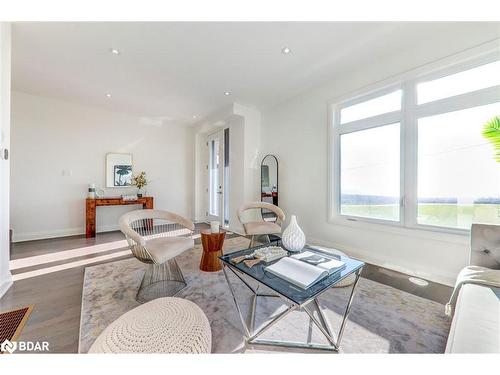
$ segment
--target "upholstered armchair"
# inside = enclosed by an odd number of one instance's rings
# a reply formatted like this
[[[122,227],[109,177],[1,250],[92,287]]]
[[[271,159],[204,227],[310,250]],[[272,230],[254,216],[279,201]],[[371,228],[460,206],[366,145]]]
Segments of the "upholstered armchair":
[[[194,242],[192,235],[195,228],[194,224],[189,220],[171,212],[149,209],[128,212],[119,219],[120,229],[125,235],[133,255],[140,261],[149,265],[143,278],[136,297],[137,301],[143,303],[157,298],[175,295],[187,285],[175,258],[185,251],[194,248]]]
[[[246,204],[239,208],[237,212],[238,219],[243,226],[245,235],[252,237],[248,248],[254,246],[255,237],[262,236],[267,236],[268,241],[269,243],[269,235],[273,234],[277,235],[281,234],[281,226],[285,219],[285,214],[279,207],[267,202],[252,202]],[[250,210],[259,210],[258,216],[261,220],[255,220],[246,222],[243,217],[245,212]],[[262,210],[269,210],[275,214],[271,220],[264,220],[262,217]]]

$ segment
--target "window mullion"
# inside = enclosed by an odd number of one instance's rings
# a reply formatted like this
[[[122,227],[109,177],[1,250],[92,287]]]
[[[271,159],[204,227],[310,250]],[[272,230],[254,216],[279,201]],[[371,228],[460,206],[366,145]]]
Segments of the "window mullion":
[[[339,125],[339,134],[345,134],[349,133],[387,125],[402,121],[401,120],[401,111],[399,110],[368,118],[354,121],[349,123]],[[338,119],[340,122],[340,114]]]
[[[330,142],[332,149],[329,150],[330,160],[329,170],[330,174],[329,182],[330,184],[330,191],[329,198],[330,196],[329,213],[329,217],[335,217],[339,215],[340,209],[340,135],[339,131],[340,119],[340,110],[337,108],[331,108],[330,113],[331,117],[330,122]]]
[[[416,85],[414,81],[409,81],[404,84],[402,133],[401,151],[402,191],[402,220],[405,226],[413,227],[416,223],[417,207],[417,169],[418,159],[417,146],[418,141],[416,111],[417,101]]]
[[[493,86],[493,87],[446,98],[431,102],[418,105],[416,109],[416,116],[421,117],[426,117],[475,107],[495,103],[500,101],[500,86]]]

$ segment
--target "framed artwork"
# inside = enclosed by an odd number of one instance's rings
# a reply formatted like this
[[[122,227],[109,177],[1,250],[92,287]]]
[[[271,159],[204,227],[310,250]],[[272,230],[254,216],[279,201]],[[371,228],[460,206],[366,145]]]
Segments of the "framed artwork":
[[[118,153],[108,153],[106,156],[106,187],[110,188],[115,187],[127,187],[132,185],[132,173],[133,171],[132,154]]]
[[[130,165],[115,165],[114,168],[114,177],[113,181],[115,187],[130,186],[131,186],[132,174],[132,166]]]

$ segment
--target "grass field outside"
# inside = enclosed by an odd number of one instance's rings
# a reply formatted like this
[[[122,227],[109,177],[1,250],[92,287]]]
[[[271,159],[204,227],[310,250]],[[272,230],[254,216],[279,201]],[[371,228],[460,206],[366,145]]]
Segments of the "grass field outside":
[[[469,229],[472,222],[479,222],[493,224],[500,224],[500,205],[496,204],[472,204],[468,205],[456,204],[434,203],[422,203],[418,205],[418,215],[417,220],[418,224],[455,228],[464,229]],[[340,212],[344,215],[399,221],[399,205],[395,204],[343,204]]]

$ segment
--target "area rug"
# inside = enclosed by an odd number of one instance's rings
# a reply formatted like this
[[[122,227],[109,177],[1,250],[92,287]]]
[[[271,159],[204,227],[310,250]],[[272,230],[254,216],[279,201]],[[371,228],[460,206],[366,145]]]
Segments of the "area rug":
[[[440,304],[361,277],[341,344],[341,353],[444,353],[450,323],[444,314],[444,306]],[[201,244],[177,258],[188,285],[178,296],[195,302],[206,313],[212,329],[212,353],[283,352],[297,352],[312,353],[316,351],[305,349],[301,350],[257,345],[247,345],[244,340],[243,329],[222,271],[209,273],[200,271]],[[79,352],[86,353],[99,334],[113,321],[124,313],[137,306],[135,296],[146,266],[133,258],[86,268],[83,287]],[[312,323],[305,312],[295,311],[267,331],[262,337],[266,338],[327,344],[326,339]],[[351,288],[333,288],[323,294],[319,300],[329,319],[333,328],[337,332]],[[284,308],[278,298],[259,299],[256,317],[256,328],[263,325],[269,317]],[[250,292],[234,276],[230,275],[235,283],[235,291],[246,317],[249,313]],[[226,239],[224,253],[246,248],[249,241],[242,237]]]

